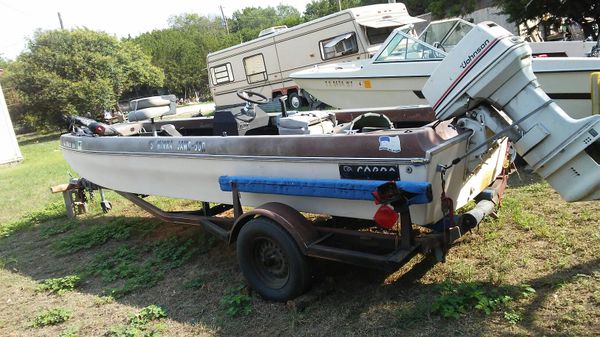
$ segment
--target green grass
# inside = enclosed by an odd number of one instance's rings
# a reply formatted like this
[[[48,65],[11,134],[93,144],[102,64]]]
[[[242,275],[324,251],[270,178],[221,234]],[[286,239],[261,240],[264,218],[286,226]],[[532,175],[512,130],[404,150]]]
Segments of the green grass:
[[[58,134],[53,135],[27,138],[19,136],[20,146],[24,160],[17,164],[0,167],[0,210],[0,224],[17,220],[27,214],[44,208],[48,203],[63,200],[60,194],[50,194],[49,187],[68,182],[69,177],[67,173],[70,169],[64,160],[59,148]]]

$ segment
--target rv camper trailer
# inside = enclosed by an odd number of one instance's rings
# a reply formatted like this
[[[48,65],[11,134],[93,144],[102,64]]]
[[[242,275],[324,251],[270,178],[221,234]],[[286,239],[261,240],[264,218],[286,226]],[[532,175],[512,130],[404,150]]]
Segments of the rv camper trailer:
[[[223,109],[245,103],[235,94],[239,90],[250,90],[271,98],[287,94],[290,107],[296,109],[306,102],[307,96],[289,77],[290,73],[320,64],[355,60],[368,58],[377,51],[380,45],[395,28],[405,25],[410,30],[410,25],[424,20],[410,16],[404,4],[400,3],[394,3],[358,7],[345,10],[290,28],[278,27],[262,34],[259,38],[212,53],[207,56],[210,90],[217,109]]]

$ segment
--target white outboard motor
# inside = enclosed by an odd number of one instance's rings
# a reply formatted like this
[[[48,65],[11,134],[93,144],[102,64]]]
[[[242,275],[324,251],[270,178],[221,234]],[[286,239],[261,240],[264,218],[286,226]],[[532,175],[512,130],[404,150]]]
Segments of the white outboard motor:
[[[467,34],[436,69],[422,91],[435,110],[437,119],[444,120],[456,117],[464,121],[473,119],[497,133],[501,132],[512,140],[517,151],[537,173],[549,182],[566,201],[600,200],[600,115],[577,120],[571,118],[540,88],[531,66],[532,57],[529,45],[503,28],[491,22],[485,22],[478,25]]]

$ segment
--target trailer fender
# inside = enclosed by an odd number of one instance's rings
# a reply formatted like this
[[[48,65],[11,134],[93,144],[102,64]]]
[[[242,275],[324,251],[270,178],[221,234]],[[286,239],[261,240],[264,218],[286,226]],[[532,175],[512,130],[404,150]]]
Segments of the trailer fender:
[[[289,233],[297,243],[302,252],[306,252],[309,243],[317,239],[318,235],[316,230],[302,214],[295,209],[285,204],[274,202],[270,202],[257,207],[252,210],[241,215],[236,221],[231,231],[228,242],[232,244],[236,241],[241,228],[250,220],[257,217],[266,217],[274,221]]]

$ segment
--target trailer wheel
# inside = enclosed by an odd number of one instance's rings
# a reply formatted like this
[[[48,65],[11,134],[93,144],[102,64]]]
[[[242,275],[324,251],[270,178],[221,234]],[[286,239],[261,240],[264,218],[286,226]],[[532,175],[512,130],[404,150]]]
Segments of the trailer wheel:
[[[272,220],[264,217],[259,217],[249,221],[241,230],[237,239],[237,256],[242,272],[252,288],[261,295],[264,299],[276,301],[285,301],[297,297],[306,291],[310,285],[312,275],[310,269],[308,258],[302,254],[292,237],[282,228]]]
[[[298,110],[303,104],[303,99],[298,93],[294,92],[288,94],[288,104],[290,109]]]

